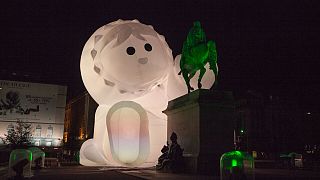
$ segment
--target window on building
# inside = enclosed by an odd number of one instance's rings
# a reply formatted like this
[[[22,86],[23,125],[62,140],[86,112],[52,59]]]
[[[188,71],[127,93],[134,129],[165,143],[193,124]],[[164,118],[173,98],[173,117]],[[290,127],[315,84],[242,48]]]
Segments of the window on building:
[[[12,123],[10,123],[7,128],[7,132],[14,130],[14,127]]]
[[[39,125],[37,125],[35,131],[35,137],[41,137],[41,126]]]
[[[49,142],[46,142],[46,146],[52,146],[52,142],[51,141],[47,141]]]
[[[68,132],[64,132],[64,138],[63,139],[65,143],[68,141]]]
[[[50,138],[53,136],[53,128],[50,124],[47,130],[47,137]]]

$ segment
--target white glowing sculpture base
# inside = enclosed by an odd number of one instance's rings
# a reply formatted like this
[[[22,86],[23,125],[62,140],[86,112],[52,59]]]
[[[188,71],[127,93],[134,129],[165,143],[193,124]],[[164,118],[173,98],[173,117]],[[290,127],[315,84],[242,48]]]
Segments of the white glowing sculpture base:
[[[85,86],[89,93],[99,105],[96,111],[95,118],[94,137],[84,142],[80,151],[80,164],[88,166],[106,165],[117,166],[137,166],[141,167],[154,166],[161,153],[160,150],[166,144],[167,138],[167,116],[161,112],[168,106],[168,101],[185,94],[187,89],[182,76],[178,76],[180,56],[178,56],[174,63],[171,51],[166,42],[164,37],[158,34],[152,27],[140,23],[136,20],[130,21],[125,21],[119,20],[108,24],[98,29],[90,38],[85,45],[82,53],[80,66],[82,78]],[[214,77],[213,73],[206,73],[203,78],[203,88],[210,88],[214,82]],[[196,80],[192,80],[191,85],[196,87],[197,83]],[[194,77],[197,78],[198,74]]]
[[[139,104],[132,101],[120,101],[110,108],[106,106],[99,106],[96,113],[96,117],[103,117],[100,119],[104,122],[106,129],[99,128],[95,134],[100,134],[100,137],[95,136],[94,139],[86,141],[82,146],[80,153],[80,163],[84,165],[110,165],[133,166],[153,166],[157,159],[159,153],[158,152],[166,141],[166,137],[162,132],[166,132],[167,122],[144,110]]]

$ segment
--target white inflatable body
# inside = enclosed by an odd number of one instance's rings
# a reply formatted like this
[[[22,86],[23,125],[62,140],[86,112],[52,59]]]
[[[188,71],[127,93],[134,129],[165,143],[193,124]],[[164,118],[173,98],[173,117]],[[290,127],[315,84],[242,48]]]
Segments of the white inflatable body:
[[[93,138],[84,142],[80,151],[80,164],[88,166],[133,166],[138,167],[154,166],[157,162],[158,157],[161,155],[160,149],[166,144],[167,138],[167,116],[161,112],[166,109],[169,101],[187,93],[187,88],[182,77],[177,75],[180,70],[179,64],[180,56],[173,60],[172,53],[163,36],[159,35],[152,27],[142,24],[136,20],[130,21],[119,20],[108,24],[98,29],[89,39],[85,45],[82,53],[80,66],[81,74],[84,84],[89,93],[99,105],[96,111],[95,118],[94,134]],[[203,88],[210,88],[214,82],[214,76],[207,66],[207,72],[203,78]],[[191,81],[192,87],[196,87],[198,73]]]

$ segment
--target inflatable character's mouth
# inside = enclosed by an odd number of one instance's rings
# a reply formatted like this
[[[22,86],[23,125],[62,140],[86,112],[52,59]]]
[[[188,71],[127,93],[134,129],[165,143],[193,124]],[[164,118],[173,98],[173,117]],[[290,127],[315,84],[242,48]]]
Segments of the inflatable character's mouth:
[[[146,57],[144,58],[139,58],[138,61],[140,64],[146,64],[148,62],[148,58]]]

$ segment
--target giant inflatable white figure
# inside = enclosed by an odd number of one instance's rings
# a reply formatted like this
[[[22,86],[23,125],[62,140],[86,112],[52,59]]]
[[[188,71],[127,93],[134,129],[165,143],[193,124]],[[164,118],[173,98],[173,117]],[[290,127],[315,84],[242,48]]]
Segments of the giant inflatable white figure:
[[[187,90],[182,77],[177,75],[180,70],[179,63],[179,56],[173,62],[172,53],[166,42],[164,37],[160,35],[150,26],[142,24],[136,20],[130,21],[119,20],[108,24],[98,29],[89,39],[85,45],[82,53],[80,66],[82,78],[85,86],[89,93],[99,105],[96,111],[95,117],[94,134],[93,138],[84,142],[80,151],[80,164],[90,166],[105,165],[134,166],[138,166],[143,167],[155,165],[161,153],[160,150],[167,140],[167,116],[161,112],[168,106],[168,101],[185,94]],[[214,82],[214,75],[210,73],[206,73],[203,79],[203,88],[210,88]],[[196,79],[190,83],[196,85]]]

